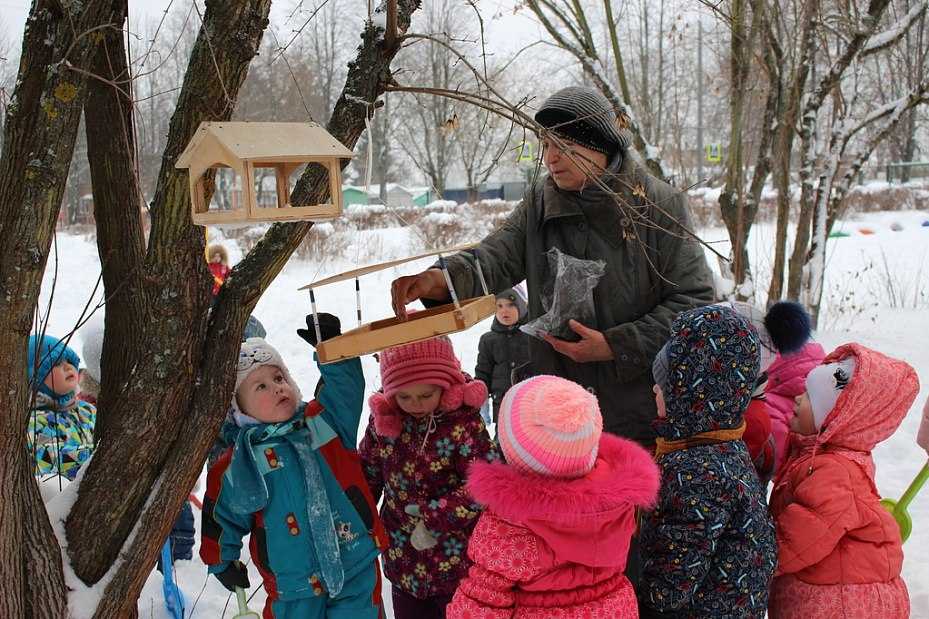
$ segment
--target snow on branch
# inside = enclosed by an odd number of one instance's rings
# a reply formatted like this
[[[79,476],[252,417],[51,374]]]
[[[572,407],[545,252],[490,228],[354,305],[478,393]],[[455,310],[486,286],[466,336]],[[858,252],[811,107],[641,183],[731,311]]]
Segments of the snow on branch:
[[[894,44],[905,35],[909,29],[926,11],[929,6],[929,0],[924,1],[914,5],[906,15],[888,29],[879,33],[872,35],[864,45],[860,53],[860,57],[862,58],[887,48]]]

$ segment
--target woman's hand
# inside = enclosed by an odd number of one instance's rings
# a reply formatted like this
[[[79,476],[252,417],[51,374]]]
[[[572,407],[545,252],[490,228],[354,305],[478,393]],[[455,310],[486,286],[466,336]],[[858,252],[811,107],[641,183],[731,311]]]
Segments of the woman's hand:
[[[392,306],[395,315],[399,318],[406,318],[406,305],[415,300],[425,298],[440,301],[449,298],[449,290],[443,272],[436,268],[432,268],[414,275],[401,277],[393,281],[391,286]]]
[[[602,332],[589,328],[574,320],[570,320],[568,324],[574,332],[581,336],[581,340],[577,342],[570,342],[544,333],[542,338],[558,352],[579,363],[602,361],[609,361],[614,359],[614,354]]]

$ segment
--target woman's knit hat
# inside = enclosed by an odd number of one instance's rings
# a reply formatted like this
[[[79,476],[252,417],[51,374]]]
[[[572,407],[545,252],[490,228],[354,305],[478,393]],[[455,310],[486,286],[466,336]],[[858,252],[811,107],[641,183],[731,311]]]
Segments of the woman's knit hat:
[[[539,375],[525,380],[513,386],[505,395],[500,406],[498,421],[498,439],[507,463],[522,471],[560,478],[575,478],[583,476],[592,469],[596,460],[602,429],[602,418],[596,397],[576,383],[555,376]]]
[[[538,123],[556,134],[577,144],[611,156],[628,145],[629,139],[620,132],[616,124],[617,117],[612,105],[598,90],[588,87],[568,87],[558,91],[545,100],[535,115],[535,119]]]
[[[236,424],[240,426],[252,425],[260,422],[241,410],[237,401],[237,393],[242,384],[252,372],[262,366],[273,366],[279,368],[286,381],[294,391],[295,397],[299,402],[303,397],[298,386],[292,377],[279,352],[262,338],[248,338],[241,346],[236,369],[236,380],[231,403],[231,414]]]
[[[487,398],[487,388],[482,381],[470,381],[462,371],[449,338],[443,336],[390,348],[380,352],[379,361],[382,390],[372,395],[368,403],[374,414],[375,428],[379,434],[390,437],[399,436],[401,425],[401,413],[394,398],[399,390],[415,384],[429,384],[439,386],[443,391],[439,406],[439,411],[452,411],[464,406],[479,408]]]

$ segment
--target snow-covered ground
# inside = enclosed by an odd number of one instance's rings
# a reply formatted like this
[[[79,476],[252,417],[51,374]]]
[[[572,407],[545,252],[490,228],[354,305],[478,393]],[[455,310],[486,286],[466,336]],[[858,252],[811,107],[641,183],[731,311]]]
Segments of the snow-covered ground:
[[[846,341],[856,341],[912,363],[923,380],[923,390],[898,432],[875,450],[878,486],[884,496],[899,497],[926,459],[926,454],[914,444],[919,411],[929,392],[929,248],[929,227],[920,226],[929,216],[923,212],[873,213],[838,225],[852,236],[829,241],[823,327],[816,337],[828,350]],[[318,377],[307,345],[294,334],[309,311],[309,296],[296,290],[310,281],[354,266],[417,253],[420,247],[403,228],[358,233],[356,243],[341,257],[332,257],[322,264],[291,260],[257,305],[255,314],[267,328],[269,341],[279,349],[305,394],[310,392]],[[94,242],[84,237],[62,234],[57,239],[58,256],[54,299],[49,316],[48,333],[60,335],[72,329],[98,279],[99,263]],[[929,490],[909,508],[915,523],[913,535],[905,546],[904,576],[910,591],[914,617],[929,617]],[[177,579],[187,598],[188,616],[208,618],[230,617],[236,613],[235,602],[214,578],[209,578],[195,551],[194,561],[177,563]],[[426,260],[362,277],[363,320],[389,317],[389,282],[397,276],[414,272],[430,263]],[[343,282],[317,291],[318,310],[338,314],[347,327],[355,324],[355,296],[353,282]],[[770,270],[774,232],[771,223],[754,227],[750,243],[753,267],[763,275]],[[162,603],[160,575],[155,571],[146,584],[138,606],[142,617],[168,618]],[[451,337],[465,368],[474,368],[479,337],[489,326],[489,322]],[[701,236],[724,254],[729,251],[724,229],[701,230]],[[378,388],[377,367],[372,357],[362,360],[370,392]],[[250,575],[255,595],[250,606],[260,612],[265,599],[256,570]],[[43,313],[50,293],[55,265],[54,255],[50,258],[42,298]],[[233,261],[242,256],[239,248],[226,241]],[[80,331],[71,344],[80,353]],[[762,276],[757,289],[766,291],[767,283]],[[893,232],[892,223],[897,223],[904,229]],[[371,257],[371,248],[377,248],[377,256]],[[890,287],[899,299],[893,302]]]

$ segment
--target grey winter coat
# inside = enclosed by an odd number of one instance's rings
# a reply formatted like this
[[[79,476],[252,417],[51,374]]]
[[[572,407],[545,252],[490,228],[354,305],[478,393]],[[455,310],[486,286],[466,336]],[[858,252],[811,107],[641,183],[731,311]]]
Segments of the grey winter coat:
[[[526,279],[529,299],[529,321],[543,314],[540,293],[550,276],[545,252],[553,247],[578,258],[607,261],[606,273],[593,291],[597,323],[587,326],[602,331],[614,353],[614,361],[577,363],[557,352],[542,340],[530,338],[530,370],[517,378],[549,373],[577,382],[597,394],[606,431],[650,445],[656,436],[650,424],[656,416],[650,367],[657,352],[669,338],[670,325],[679,312],[713,302],[712,278],[701,245],[683,234],[673,219],[693,230],[685,195],[647,173],[634,159],[617,154],[602,177],[637,214],[627,218],[611,196],[595,185],[578,192],[560,191],[549,177],[540,178],[499,229],[482,240],[475,250],[491,293],[503,290]],[[449,271],[458,295],[463,298],[483,295],[471,255],[464,253],[447,258]]]
[[[512,386],[512,373],[526,364],[529,360],[529,344],[530,336],[519,330],[519,323],[508,327],[502,324],[495,317],[490,330],[482,336],[479,343],[477,364],[475,370],[475,377],[486,384],[493,403],[493,422],[496,423],[500,404],[506,391]]]

